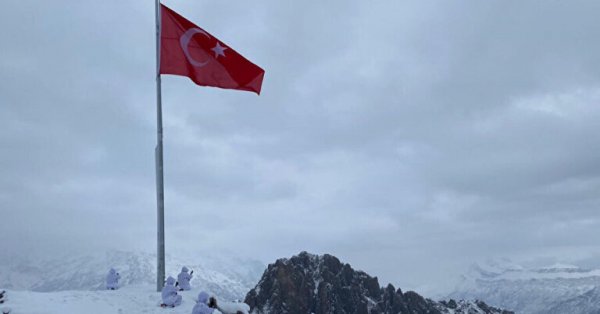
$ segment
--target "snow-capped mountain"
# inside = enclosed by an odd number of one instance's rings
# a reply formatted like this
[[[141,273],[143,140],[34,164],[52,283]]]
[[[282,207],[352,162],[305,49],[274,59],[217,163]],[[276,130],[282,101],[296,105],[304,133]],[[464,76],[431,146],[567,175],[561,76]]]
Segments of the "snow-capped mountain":
[[[557,264],[551,266],[538,268],[526,268],[508,261],[490,261],[486,263],[473,265],[467,274],[463,276],[461,282],[448,297],[466,299],[481,299],[492,305],[511,309],[518,313],[531,314],[552,313],[587,314],[600,312],[600,292],[598,286],[600,286],[600,270],[583,269],[573,265]]]
[[[120,285],[155,285],[156,275],[156,254],[136,252],[110,251],[102,254],[86,255],[69,255],[58,259],[48,260],[17,258],[5,256],[0,261],[0,288],[16,290],[29,290],[42,292],[72,290],[95,290],[104,288],[106,274],[112,266],[121,274]],[[205,256],[189,254],[185,256],[179,254],[175,257],[166,255],[166,274],[176,277],[182,266],[186,266],[194,271],[194,277],[191,282],[192,286],[200,287],[224,299],[242,299],[249,290],[257,283],[265,268],[263,263],[253,260],[243,260],[235,257],[217,256]]]
[[[600,289],[597,287],[583,294],[563,302],[549,309],[546,313],[551,314],[566,314],[579,313],[596,314],[600,314]]]

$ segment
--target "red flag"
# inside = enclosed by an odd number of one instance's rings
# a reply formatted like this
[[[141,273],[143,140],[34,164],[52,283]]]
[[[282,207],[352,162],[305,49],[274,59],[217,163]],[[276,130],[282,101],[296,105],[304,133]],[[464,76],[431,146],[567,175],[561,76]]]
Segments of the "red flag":
[[[199,85],[256,92],[259,95],[264,75],[264,70],[249,61],[221,41],[167,7],[161,4],[161,29],[160,74],[170,74],[186,76]]]

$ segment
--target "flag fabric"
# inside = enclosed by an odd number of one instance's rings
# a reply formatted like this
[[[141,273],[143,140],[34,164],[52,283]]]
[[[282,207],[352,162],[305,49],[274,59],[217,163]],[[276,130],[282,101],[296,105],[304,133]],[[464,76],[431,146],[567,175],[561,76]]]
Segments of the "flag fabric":
[[[265,71],[246,59],[221,41],[172,10],[161,4],[160,66],[159,73],[187,76],[198,85],[240,90],[251,91],[260,94],[262,82]]]

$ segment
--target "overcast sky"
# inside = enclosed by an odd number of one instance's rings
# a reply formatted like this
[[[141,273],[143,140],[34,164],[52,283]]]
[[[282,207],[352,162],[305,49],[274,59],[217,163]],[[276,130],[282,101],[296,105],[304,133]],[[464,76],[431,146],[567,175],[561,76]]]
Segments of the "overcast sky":
[[[262,94],[198,87],[185,77],[163,76],[167,252],[186,249],[209,253],[225,248],[267,262],[303,251],[332,254],[360,269],[403,288],[427,289],[450,284],[473,261],[502,257],[521,262],[568,262],[600,267],[600,1],[202,1],[164,0],[165,4],[200,26],[266,70]],[[62,1],[4,0],[0,14],[0,248],[3,254],[50,252],[65,248],[155,250],[156,212],[154,149],[156,143],[154,1]]]

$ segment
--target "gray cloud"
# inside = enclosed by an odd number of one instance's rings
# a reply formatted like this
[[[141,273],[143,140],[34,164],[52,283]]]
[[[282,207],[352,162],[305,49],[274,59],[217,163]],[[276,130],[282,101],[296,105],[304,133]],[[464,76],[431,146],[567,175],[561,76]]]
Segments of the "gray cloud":
[[[600,166],[597,104],[600,99],[597,3],[582,1],[564,3],[495,1],[482,3],[373,2],[227,3],[165,2],[267,70],[262,95],[197,87],[185,78],[166,76],[162,79],[165,122],[165,171],[168,248],[203,250],[227,248],[268,261],[304,250],[333,253],[356,266],[404,288],[426,288],[449,285],[457,274],[475,259],[503,256],[525,261],[580,261],[586,265],[600,264],[596,240],[600,223],[596,216]],[[4,131],[0,134],[0,191],[1,235],[4,254],[58,247],[91,248],[155,248],[154,147],[155,143],[154,36],[154,7],[134,1],[106,2],[62,2],[8,1],[1,12],[0,119]]]

